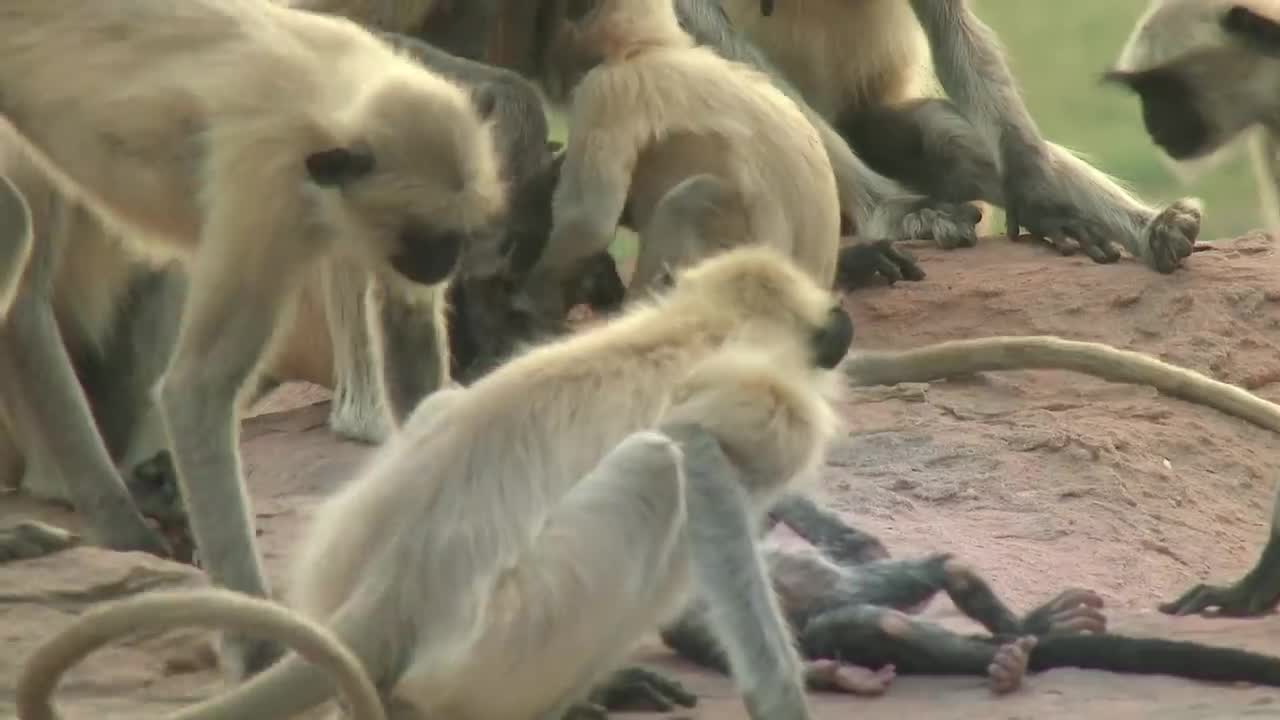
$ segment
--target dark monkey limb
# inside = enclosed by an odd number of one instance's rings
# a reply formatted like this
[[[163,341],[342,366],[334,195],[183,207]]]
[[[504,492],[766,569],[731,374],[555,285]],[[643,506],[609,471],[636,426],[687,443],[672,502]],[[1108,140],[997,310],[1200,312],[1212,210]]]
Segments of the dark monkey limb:
[[[1021,671],[1038,672],[1062,666],[1137,674],[1163,674],[1208,681],[1245,681],[1274,686],[1280,684],[1280,659],[1245,651],[1186,642],[1106,634],[1101,599],[1088,590],[1067,590],[1021,618],[1001,602],[984,579],[947,553],[906,561],[864,560],[876,545],[873,537],[849,527],[833,514],[789,497],[771,511],[770,521],[784,522],[818,549],[816,553],[788,552],[773,546],[768,555],[773,581],[806,659],[829,658],[870,668],[892,666],[897,673],[991,675],[995,689],[1005,691],[1016,688]],[[696,605],[661,633],[668,646],[688,659],[716,670],[723,667],[722,655],[702,623],[702,608]],[[958,608],[984,626],[990,634],[966,636],[902,613],[940,592],[946,592]],[[1035,642],[1020,642],[1016,638],[1034,636]]]

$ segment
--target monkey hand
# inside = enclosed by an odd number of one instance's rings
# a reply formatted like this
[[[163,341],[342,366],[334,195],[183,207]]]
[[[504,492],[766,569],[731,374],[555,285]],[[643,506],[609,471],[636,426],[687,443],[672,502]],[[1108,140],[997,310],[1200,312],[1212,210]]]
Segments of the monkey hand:
[[[847,291],[867,286],[878,275],[883,276],[890,286],[901,280],[916,281],[923,280],[927,274],[919,267],[917,259],[904,249],[896,248],[891,240],[864,241],[860,240],[840,248],[837,264],[836,289]]]
[[[604,720],[612,712],[642,712],[663,713],[672,711],[678,707],[691,708],[697,705],[697,697],[677,681],[656,672],[640,667],[629,667],[616,672],[607,680],[593,690],[587,702],[577,704],[567,711],[562,720]]]
[[[1019,145],[1020,152],[1004,152],[1005,177],[1004,186],[1007,233],[1010,240],[1016,240],[1024,228],[1034,237],[1050,243],[1063,255],[1073,255],[1078,247],[1097,263],[1111,263],[1120,259],[1120,250],[1107,236],[1107,228],[1073,200],[1064,182],[1054,171],[1054,160],[1047,147],[1030,147]]]
[[[1211,608],[1217,608],[1216,615],[1237,618],[1262,616],[1271,613],[1280,601],[1280,576],[1260,580],[1252,575],[1230,586],[1219,586],[1204,584],[1197,584],[1174,601],[1160,604],[1159,609],[1163,613],[1179,616],[1205,612]]]
[[[171,456],[166,449],[136,465],[126,478],[126,486],[139,512],[156,524],[170,547],[172,559],[185,563],[194,563],[195,544],[186,513]]]
[[[1175,202],[1148,221],[1142,232],[1140,247],[1145,254],[1144,260],[1158,272],[1171,273],[1180,266],[1183,259],[1192,254],[1201,226],[1202,215],[1199,202],[1191,198],[1183,198]]]
[[[974,247],[977,242],[977,226],[984,216],[979,206],[969,203],[952,203],[914,196],[883,199],[876,208],[865,228],[859,227],[858,234],[864,237],[898,239],[932,239],[940,248],[949,250],[961,247]]]
[[[1096,593],[1090,590],[1073,588],[1060,593],[1041,606],[1028,613],[1021,621],[1021,634],[1037,636],[1056,634],[1102,633],[1106,631],[1107,623],[1106,617],[1102,609],[1104,604],[1103,599]]]

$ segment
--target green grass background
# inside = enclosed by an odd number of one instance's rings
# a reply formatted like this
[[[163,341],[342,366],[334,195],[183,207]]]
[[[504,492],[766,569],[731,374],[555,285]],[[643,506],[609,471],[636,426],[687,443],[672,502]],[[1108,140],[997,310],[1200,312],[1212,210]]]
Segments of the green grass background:
[[[1065,3],[1042,0],[973,0],[978,14],[999,33],[1031,112],[1045,136],[1076,151],[1149,201],[1167,201],[1192,194],[1203,199],[1207,210],[1200,238],[1208,240],[1235,236],[1261,226],[1256,188],[1245,152],[1234,150],[1226,161],[1201,171],[1190,183],[1183,183],[1162,164],[1157,150],[1144,133],[1137,99],[1116,87],[1099,85],[1098,77],[1117,56],[1135,21],[1147,5],[1147,0],[1074,0]],[[620,260],[630,256],[635,246],[630,233],[620,232],[612,250]],[[552,118],[553,134],[563,140],[564,127],[558,118]],[[1001,233],[1005,221],[999,216],[991,229]]]

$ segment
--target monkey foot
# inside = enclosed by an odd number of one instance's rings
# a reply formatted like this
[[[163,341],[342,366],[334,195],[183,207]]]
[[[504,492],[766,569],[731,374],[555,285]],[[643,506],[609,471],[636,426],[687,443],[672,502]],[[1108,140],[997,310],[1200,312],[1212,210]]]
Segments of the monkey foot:
[[[127,488],[140,513],[155,525],[171,549],[170,557],[178,562],[194,564],[195,543],[187,518],[171,456],[168,451],[161,451],[135,466],[126,481]]]
[[[585,720],[597,717],[607,717],[609,712],[670,712],[678,707],[691,708],[697,705],[697,696],[685,688],[680,682],[648,669],[640,667],[629,667],[618,671],[593,690],[588,701],[572,708],[564,717]],[[604,715],[595,714],[600,710],[604,710]]]
[[[1064,591],[1025,616],[1022,623],[1024,632],[1036,635],[1043,635],[1052,633],[1071,634],[1105,632],[1107,624],[1106,617],[1102,610],[1104,604],[1102,598],[1096,593],[1088,589],[1073,588]]]
[[[1035,637],[1023,637],[999,647],[988,668],[989,687],[994,694],[1006,694],[1019,688],[1026,673],[1031,653],[1037,642]]]
[[[1184,259],[1191,255],[1195,247],[1195,241],[1199,233],[1202,217],[1198,202],[1185,197],[1175,202],[1154,217],[1144,229],[1142,237],[1143,247],[1150,254],[1145,258],[1152,267],[1163,273],[1171,273],[1179,267]]]
[[[806,663],[805,670],[806,681],[810,689],[823,691],[838,692],[867,697],[878,696],[885,693],[896,676],[895,666],[887,665],[877,670],[873,670],[859,666],[844,664],[834,660],[824,659]]]
[[[58,527],[34,520],[24,520],[12,526],[0,529],[0,563],[43,557],[78,545],[82,540],[77,534]]]
[[[1280,601],[1280,592],[1273,589],[1257,587],[1258,583],[1243,582],[1230,586],[1217,586],[1205,584],[1198,584],[1173,601],[1161,604],[1158,610],[1167,614],[1180,616],[1205,612],[1212,608],[1217,608],[1216,615],[1224,617],[1254,617],[1271,613]]]
[[[920,268],[915,257],[904,249],[896,248],[890,240],[858,241],[840,248],[837,263],[836,289],[847,291],[866,286],[878,275],[883,276],[890,286],[901,280],[920,281],[926,277],[925,271]]]

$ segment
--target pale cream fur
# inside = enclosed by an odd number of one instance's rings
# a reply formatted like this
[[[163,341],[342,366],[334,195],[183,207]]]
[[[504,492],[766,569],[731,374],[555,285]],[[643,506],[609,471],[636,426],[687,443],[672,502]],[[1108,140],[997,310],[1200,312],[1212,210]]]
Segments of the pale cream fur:
[[[630,291],[649,291],[666,267],[675,268],[735,245],[762,244],[780,249],[824,287],[834,282],[839,244],[840,206],[834,174],[818,132],[795,103],[775,87],[766,75],[721,57],[709,48],[697,46],[678,24],[671,3],[606,0],[578,26],[563,19],[549,56],[557,64],[548,82],[572,87],[566,160],[555,198],[555,223],[541,268],[559,270],[594,251],[611,235],[617,217],[603,217],[625,198],[632,222],[640,231],[640,250]],[[711,178],[722,187],[706,209],[671,221],[665,203],[678,195],[681,184],[698,176]],[[618,189],[599,210],[594,181],[603,178]],[[588,71],[574,84],[574,73]]]
[[[352,648],[392,703],[428,717],[498,720],[555,717],[620,662],[639,639],[683,605],[689,580],[688,526],[717,519],[686,515],[682,450],[661,429],[689,423],[706,428],[741,472],[752,513],[760,511],[795,478],[812,475],[836,429],[831,373],[814,368],[813,339],[829,325],[836,299],[772,249],[733,250],[683,272],[668,293],[596,328],[532,349],[466,389],[447,389],[428,398],[350,484],[323,503],[298,549],[289,602],[301,615],[328,627]],[[177,715],[183,718],[285,716],[319,703],[332,693],[320,672],[292,656],[233,692]],[[68,654],[40,650],[42,676],[26,672],[19,693],[30,713],[49,712],[46,697],[60,671],[80,656],[86,643],[55,637]],[[798,691],[802,686],[796,649],[786,642],[769,666]],[[755,717],[807,718],[801,691],[785,714]],[[761,677],[746,693],[775,691],[777,677]],[[782,626],[774,600],[771,617],[752,617]],[[491,678],[502,678],[502,692],[493,692]]]
[[[121,228],[133,240],[174,250],[186,256],[192,274],[176,350],[156,393],[200,552],[215,583],[253,594],[267,593],[239,468],[234,411],[237,398],[268,351],[274,331],[313,260],[331,252],[363,264],[391,281],[410,286],[391,269],[406,252],[428,261],[435,237],[468,237],[498,219],[506,199],[490,132],[464,89],[399,54],[351,21],[252,0],[138,0],[126,4],[69,0],[8,0],[0,7],[0,109],[59,188],[86,204],[102,221]],[[82,502],[99,539],[113,548],[150,549],[155,537],[133,509],[118,477],[79,479]],[[372,161],[344,163],[351,170],[319,184],[308,160],[333,152]],[[432,273],[425,292],[440,292],[442,276]],[[469,253],[493,251],[461,246],[464,267]]]

